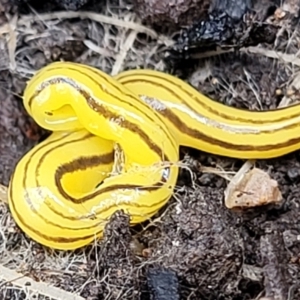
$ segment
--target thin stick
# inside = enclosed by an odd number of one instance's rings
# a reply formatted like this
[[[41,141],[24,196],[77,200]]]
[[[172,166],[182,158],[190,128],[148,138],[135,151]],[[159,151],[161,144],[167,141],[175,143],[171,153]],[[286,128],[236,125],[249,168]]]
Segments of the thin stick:
[[[77,11],[79,12],[71,11],[63,11],[59,12],[40,14],[37,16],[30,15],[28,16],[22,16],[19,20],[17,25],[26,25],[31,22],[36,21],[45,21],[55,19],[55,20],[60,19],[71,19],[76,18],[85,19],[89,19],[99,23],[106,23],[112,25],[134,30],[138,32],[146,34],[153,38],[158,38],[161,40],[165,40],[170,41],[170,38],[162,35],[158,35],[155,31],[147,27],[131,21],[127,21],[111,17],[96,13],[85,11]]]
[[[37,293],[48,297],[52,299],[78,300],[85,300],[82,297],[58,288],[46,283],[42,282],[37,282],[29,277],[0,265],[0,280],[11,283],[22,288],[22,290],[27,291],[32,294],[33,293]],[[0,284],[0,290],[5,284],[5,283]]]
[[[7,187],[3,185],[0,184],[0,201],[6,203],[8,203],[7,191]]]

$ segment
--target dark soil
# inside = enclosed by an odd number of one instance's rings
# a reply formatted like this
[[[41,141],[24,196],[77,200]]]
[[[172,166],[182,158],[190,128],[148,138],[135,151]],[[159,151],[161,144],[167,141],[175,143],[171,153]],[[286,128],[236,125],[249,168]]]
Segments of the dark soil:
[[[153,284],[153,272],[170,276],[174,300],[179,294],[179,299],[232,299],[236,300],[257,299],[264,296],[270,299],[300,299],[300,221],[300,155],[297,151],[284,157],[256,162],[256,166],[268,172],[278,183],[284,199],[282,205],[257,209],[241,213],[229,211],[224,205],[224,191],[228,183],[225,179],[215,174],[194,170],[194,187],[188,171],[183,171],[179,179],[177,195],[151,221],[134,228],[128,228],[128,217],[121,213],[114,216],[107,227],[105,239],[96,247],[92,246],[71,253],[52,252],[33,242],[17,229],[10,217],[7,206],[1,206],[0,214],[7,224],[13,224],[3,229],[5,238],[0,236],[0,242],[6,241],[6,252],[0,253],[0,264],[19,270],[38,281],[44,281],[80,295],[85,299],[150,299],[156,293]],[[44,138],[47,133],[36,125],[27,114],[23,107],[21,96],[29,75],[21,69],[37,70],[52,61],[62,59],[80,62],[96,66],[110,73],[115,58],[107,58],[100,62],[98,54],[88,52],[83,40],[90,39],[101,45],[106,28],[88,20],[66,19],[50,25],[40,21],[28,26],[37,34],[35,39],[27,40],[24,26],[20,29],[17,43],[18,67],[13,73],[8,64],[8,50],[5,46],[0,60],[0,183],[6,186],[17,162],[23,154]],[[239,52],[225,54],[193,62],[193,66],[187,70],[174,70],[182,74],[203,93],[225,104],[250,110],[275,109],[286,94],[291,91],[290,83],[299,71],[299,67],[260,55]],[[150,58],[148,48],[156,42],[140,35],[133,47],[141,52],[129,50],[122,69],[142,67],[160,67],[164,57],[164,51],[157,51]],[[262,45],[266,48],[293,54],[298,52],[300,38],[298,20],[294,15],[282,22],[282,29],[273,45]],[[221,168],[227,171],[238,171],[244,161],[220,157],[185,148],[182,153],[189,157],[188,161],[196,162],[206,167]],[[25,299],[27,293],[0,283],[0,299]],[[9,1],[1,0],[0,7],[0,27],[19,9]],[[132,7],[123,1],[112,2],[110,10],[121,15]],[[73,36],[73,41],[60,34],[55,34],[55,26],[59,26],[67,36]],[[25,3],[18,11],[34,14]],[[119,35],[119,30],[111,25],[110,34]],[[101,2],[96,12],[107,13]],[[25,248],[30,250],[26,255],[20,250]],[[7,256],[12,251],[16,257]],[[194,76],[201,69],[200,77]],[[92,2],[93,9],[98,6]],[[171,71],[164,67],[165,72]]]

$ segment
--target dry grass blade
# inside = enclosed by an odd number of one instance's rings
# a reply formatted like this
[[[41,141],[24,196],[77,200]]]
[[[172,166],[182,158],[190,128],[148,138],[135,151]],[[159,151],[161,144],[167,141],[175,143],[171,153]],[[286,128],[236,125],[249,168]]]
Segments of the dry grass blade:
[[[0,266],[0,280],[2,281],[4,280],[20,287],[23,289],[28,291],[28,294],[38,293],[39,295],[43,295],[52,299],[76,300],[83,300],[83,298],[74,294],[55,287],[50,285],[43,282],[37,282],[28,277],[21,274],[13,270],[7,268],[1,265]],[[1,289],[1,284],[0,287]]]
[[[0,201],[6,203],[8,202],[7,193],[7,187],[4,186],[0,184]]]
[[[17,20],[18,19],[17,15],[15,15],[10,22],[10,26],[8,28],[9,31],[8,46],[9,55],[10,65],[11,70],[15,70],[16,69],[15,50],[16,52],[17,42],[17,36],[16,32]]]
[[[162,35],[158,35],[155,31],[149,28],[132,21],[127,21],[107,16],[96,13],[84,11],[74,12],[76,11],[61,11],[63,12],[48,13],[44,14],[40,14],[37,16],[22,16],[18,22],[18,25],[25,25],[31,22],[36,21],[45,21],[55,19],[55,20],[60,19],[70,19],[75,18],[86,19],[86,18],[100,23],[104,23],[125,28],[134,30],[138,32],[146,34],[153,38],[158,38],[161,40],[171,41],[169,38]]]
[[[127,55],[127,53],[131,48],[136,38],[137,33],[136,31],[132,31],[129,35],[124,44],[119,54],[117,55],[115,64],[114,65],[111,74],[112,76],[117,75],[120,71],[123,63]]]
[[[249,47],[244,49],[243,48],[243,52],[247,52],[255,54],[260,54],[266,57],[271,58],[278,59],[280,62],[280,60],[285,63],[290,63],[295,65],[300,66],[300,58],[299,58],[294,54],[288,54],[273,50],[269,50],[264,48],[256,47]]]
[[[294,54],[287,54],[279,51],[271,50],[260,47],[249,47],[245,48],[242,48],[240,51],[244,53],[248,53],[257,54],[261,55],[265,57],[276,59],[283,62],[284,63],[288,63],[293,64],[297,66],[300,66],[300,58],[299,58]],[[212,57],[228,53],[232,53],[234,50],[232,49],[228,49],[230,50],[222,50],[208,51],[204,53],[194,54],[193,53],[192,58],[197,59],[209,58]]]

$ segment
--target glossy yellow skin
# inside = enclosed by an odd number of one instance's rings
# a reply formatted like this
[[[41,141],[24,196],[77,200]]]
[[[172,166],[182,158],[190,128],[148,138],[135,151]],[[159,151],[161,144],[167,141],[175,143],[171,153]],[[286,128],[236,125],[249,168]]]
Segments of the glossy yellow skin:
[[[24,104],[28,112],[41,127],[54,131],[52,136],[27,153],[19,162],[9,185],[9,205],[13,216],[19,226],[32,238],[42,244],[56,249],[74,249],[90,243],[97,237],[101,237],[106,223],[113,213],[121,209],[130,214],[132,225],[144,221],[157,212],[171,197],[177,180],[179,152],[178,144],[160,116],[128,89],[103,72],[79,64],[63,63],[54,63],[41,70],[29,82],[24,93]],[[120,174],[102,177],[112,168],[113,158],[109,161],[100,158],[112,150],[115,142],[124,150],[124,160],[123,169]],[[93,138],[86,138],[87,132],[92,134]],[[108,163],[103,165],[103,160]]]
[[[28,112],[41,127],[54,131],[50,137],[27,153],[19,162],[10,183],[9,190],[9,204],[14,218],[20,227],[31,237],[40,243],[53,248],[62,249],[74,249],[85,245],[102,236],[104,227],[109,218],[115,211],[122,209],[131,215],[131,224],[142,222],[155,214],[172,196],[178,173],[179,146],[184,145],[215,154],[239,158],[268,158],[280,156],[300,148],[300,105],[274,111],[262,112],[253,112],[232,108],[218,103],[206,97],[178,78],[157,71],[147,70],[134,70],[124,72],[113,78],[97,69],[79,64],[59,62],[53,63],[39,71],[29,82],[24,93],[24,104]],[[117,175],[110,175],[114,165],[112,155],[115,142],[124,150],[124,160],[121,173]]]

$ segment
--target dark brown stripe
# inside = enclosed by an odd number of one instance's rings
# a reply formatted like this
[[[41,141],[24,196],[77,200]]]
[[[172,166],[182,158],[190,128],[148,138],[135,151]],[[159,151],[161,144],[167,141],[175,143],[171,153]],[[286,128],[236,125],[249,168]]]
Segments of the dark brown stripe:
[[[116,84],[111,80],[108,79],[102,75],[100,71],[90,66],[78,64],[72,64],[77,66],[77,68],[68,67],[68,69],[74,71],[72,72],[77,72],[87,77],[97,85],[99,89],[118,100],[121,103],[125,103],[140,112],[144,117],[149,119],[153,123],[157,123],[151,116],[142,111],[137,107],[132,104],[137,101],[145,107],[143,108],[149,109],[149,106],[143,102],[137,97],[130,93],[126,93],[126,89],[122,89]],[[109,88],[104,90],[101,84],[94,79],[100,77],[102,81],[109,85],[113,86],[118,92],[124,95],[132,100],[132,102],[123,100],[122,98],[116,97],[116,95],[109,92]],[[39,88],[35,92],[28,102],[30,109],[34,99],[44,88],[48,86],[47,81],[43,81]],[[173,138],[170,133],[165,128],[161,127],[164,133],[169,139],[172,143],[173,149],[177,149],[178,145],[175,143]],[[86,69],[95,75],[95,78],[92,77],[85,72],[81,72],[78,68]],[[60,69],[65,69],[65,67],[54,66],[53,68],[48,68],[47,71],[55,70],[56,71]],[[163,123],[163,120],[160,121]],[[54,84],[56,83],[58,82],[54,82]]]
[[[72,173],[75,171],[82,170],[86,170],[86,169],[98,166],[101,164],[108,164],[113,163],[114,159],[114,153],[113,151],[103,155],[99,155],[84,157],[79,157],[75,159],[68,163],[63,164],[58,167],[56,171],[55,177],[55,181],[60,180],[63,176],[64,174],[68,173]]]
[[[95,166],[101,163],[110,163],[113,158],[113,153],[110,153],[103,156],[88,158],[83,157],[76,160],[74,164],[72,162],[68,164],[63,165],[56,170],[55,177],[55,182],[59,193],[63,195],[65,199],[69,200],[75,203],[80,204],[92,199],[102,194],[110,192],[114,190],[121,189],[137,189],[145,191],[151,191],[159,189],[163,184],[167,182],[168,178],[162,176],[161,180],[152,186],[148,186],[144,187],[139,185],[134,185],[130,184],[122,185],[116,184],[105,188],[101,188],[93,193],[89,194],[84,197],[80,198],[75,198],[68,194],[63,188],[61,184],[61,179],[65,174],[69,172],[73,172],[77,169],[83,170],[89,167]],[[52,152],[68,144],[76,142],[83,141],[91,136],[91,134],[87,134],[81,138],[62,143],[61,144],[51,148],[43,153],[37,165],[35,170],[36,186],[40,186],[38,179],[38,175],[40,172],[40,168],[44,161],[47,156]],[[25,174],[26,174],[30,163],[31,159],[30,159],[25,166]],[[165,168],[167,175],[171,172],[169,167]],[[23,187],[26,187],[25,176],[24,178]],[[35,154],[34,152],[31,157]]]
[[[17,221],[25,228],[30,232],[32,232],[44,239],[48,241],[54,242],[57,243],[73,243],[78,241],[87,240],[92,238],[96,235],[100,233],[102,230],[100,230],[96,233],[92,235],[73,238],[69,237],[55,237],[47,235],[46,235],[37,229],[29,225],[26,221],[18,211],[15,205],[15,202],[12,193],[12,187],[10,190],[10,197],[11,199],[10,204],[11,208],[15,213],[17,217]],[[48,224],[52,223],[51,222],[39,214],[38,215]],[[52,224],[56,226],[58,225],[56,224]]]
[[[95,235],[86,236],[88,237],[74,238],[66,238],[62,237],[54,238],[46,235],[39,231],[39,230],[28,225],[22,216],[18,211],[15,205],[15,202],[13,194],[14,172],[11,179],[12,184],[9,191],[10,195],[10,200],[9,202],[11,207],[16,214],[19,222],[21,223],[23,227],[47,240],[60,243],[72,243],[81,240],[85,240],[93,237]],[[35,155],[45,147],[60,141],[73,134],[71,133],[66,135],[58,138],[36,149],[32,154],[26,163],[25,166],[22,186],[24,191],[26,191],[26,182],[29,165],[34,155]],[[47,224],[52,224],[61,228],[65,227],[53,223],[45,218],[34,209],[31,202],[31,199],[27,198],[27,203],[32,210],[36,212],[39,217],[43,219]],[[90,134],[87,136],[91,136]]]
[[[158,84],[155,82],[143,80],[129,80],[125,82],[127,83],[130,82],[145,82],[154,86],[157,85],[164,88],[170,93],[174,96],[181,99],[180,101],[189,108],[193,112],[201,117],[205,117],[202,115],[200,116],[197,111],[187,102],[180,98],[178,94],[173,91],[175,90],[171,90],[167,88],[166,88],[162,85]],[[257,134],[266,133],[266,134],[281,131],[284,129],[288,130],[289,129],[293,129],[300,126],[300,123],[295,123],[291,124],[277,128],[266,130],[264,130],[260,129],[258,133],[257,131]],[[158,113],[162,115],[162,112],[158,110],[157,111]],[[299,115],[295,115],[295,117],[299,118]],[[157,99],[157,101],[160,101],[160,99]],[[253,134],[253,132],[250,133]],[[147,95],[142,95],[145,96]]]
[[[196,139],[199,139],[211,144],[225,148],[244,151],[252,151],[254,150],[263,151],[275,149],[279,149],[294,145],[300,142],[299,138],[290,139],[285,142],[273,144],[256,146],[248,145],[235,144],[226,142],[216,139],[201,132],[196,129],[193,129],[189,127],[178,118],[177,115],[167,108],[163,110],[157,110],[158,113],[169,120],[180,132]],[[137,79],[133,79],[122,81],[126,83],[142,82],[151,83],[149,84],[157,85],[166,89],[175,97],[179,98],[179,95],[174,92],[174,90],[167,89],[164,85],[160,85],[155,82]],[[300,127],[300,123],[294,123],[277,129],[271,130],[262,130],[258,133],[270,133],[280,131],[284,128],[287,129],[293,129],[297,127]],[[181,98],[181,102],[185,104],[187,107],[193,111],[195,111],[187,102],[182,99]],[[299,117],[297,114],[295,117]],[[159,101],[159,99],[156,100]]]
[[[27,232],[32,232],[39,236],[45,240],[57,243],[58,244],[68,244],[86,240],[92,239],[104,231],[98,227],[100,223],[91,226],[91,230],[93,228],[98,228],[98,231],[91,235],[85,236],[80,236],[75,238],[69,237],[55,237],[47,235],[46,235],[37,229],[29,225],[16,208],[14,198],[12,192],[12,188],[10,188],[10,197],[11,201],[9,202],[11,208],[15,213],[17,217],[17,221],[25,228],[29,231]],[[43,217],[42,215],[38,214],[38,216],[42,218],[45,223],[49,224],[50,221]],[[71,230],[75,231],[85,229],[83,228],[72,228]],[[170,197],[169,195],[168,197],[159,202],[166,202]],[[13,183],[13,179],[14,175],[13,174],[11,179]],[[57,226],[57,223],[52,225]]]
[[[56,77],[58,78],[51,79],[47,81],[44,81],[40,88],[36,91],[32,97],[29,102],[40,93],[43,89],[49,85],[55,84],[61,82],[69,85],[78,91],[85,99],[88,105],[95,111],[100,114],[105,118],[109,120],[110,119],[119,117],[117,114],[113,113],[106,109],[102,106],[98,104],[96,100],[86,91],[82,89],[77,85],[75,81],[69,78],[64,78]],[[153,151],[161,158],[167,161],[169,161],[168,157],[158,145],[154,143],[142,129],[137,125],[127,120],[125,120],[118,125],[135,133],[140,136],[142,140],[146,143],[149,148]]]
[[[27,228],[27,230],[33,232],[43,238],[43,239],[58,243],[73,243],[80,240],[86,240],[90,239],[99,234],[103,230],[98,230],[97,233],[88,236],[72,238],[60,237],[56,237],[48,236],[36,229],[31,226],[29,226],[19,213],[15,205],[15,203],[11,188],[10,192],[11,204],[12,208],[16,214],[19,222],[21,223],[24,228]],[[34,209],[33,210],[46,224],[50,224],[57,227],[68,230],[73,230],[78,231],[76,230],[99,228],[99,226],[102,222],[97,223],[92,226],[88,226],[80,228],[72,228],[63,226],[55,223],[49,220],[42,215]],[[29,164],[34,155],[39,151],[48,146],[65,138],[66,136],[57,139],[46,144],[34,151],[29,159],[26,164],[25,169],[23,181],[23,188],[25,188],[24,181],[26,185],[26,180],[27,176],[26,175],[28,172]],[[142,206],[137,203],[134,204],[134,206],[142,208],[148,207],[153,207],[158,204],[167,200],[170,196],[167,197],[167,198],[157,202],[148,206]],[[48,206],[49,209],[58,215],[62,216],[75,221],[79,219],[74,219],[69,216],[65,216],[55,210],[52,206]],[[105,210],[101,210],[100,214],[112,208],[114,205],[109,206]],[[92,135],[89,134],[80,139],[75,139],[78,141],[86,138]],[[32,209],[33,207],[30,202],[30,198],[27,198],[28,204]],[[51,149],[52,152],[60,146],[60,145]],[[72,141],[63,143],[63,145],[67,144]],[[71,169],[71,167],[67,167],[67,171]],[[166,178],[162,178],[165,183]],[[133,207],[133,203],[129,205]],[[11,178],[12,182],[13,182],[13,177]],[[38,188],[41,185],[37,185]],[[68,136],[72,134],[70,133]]]
[[[300,142],[300,138],[294,138],[281,143],[270,144],[257,146],[249,145],[234,144],[215,139],[195,129],[190,128],[185,124],[172,112],[168,109],[157,111],[157,112],[167,118],[171,122],[183,133],[193,137],[196,139],[200,139],[208,143],[225,148],[243,151],[266,151],[274,149],[279,149],[291,146]],[[169,90],[168,91],[173,93],[173,91]],[[173,94],[177,97],[179,95]],[[137,82],[142,80],[136,80]],[[105,112],[103,108],[101,109]],[[93,104],[90,106],[93,107]],[[162,85],[162,87],[166,87]],[[182,101],[185,103],[187,102]],[[134,82],[134,80],[131,81]]]
[[[142,186],[134,184],[117,184],[109,186],[105,188],[101,188],[95,192],[87,195],[84,197],[79,198],[75,198],[68,194],[62,187],[60,183],[56,186],[61,194],[68,200],[72,201],[72,202],[77,204],[81,204],[92,199],[101,195],[102,194],[111,192],[119,189],[134,190],[138,189],[138,190],[142,191],[146,191],[148,192],[157,190],[161,188],[164,184],[163,182],[157,182],[155,185],[151,186]],[[132,206],[140,207],[139,206],[138,204],[132,204]]]
[[[35,175],[37,186],[40,186],[37,181],[40,166],[41,166],[46,156],[51,152],[66,145],[71,144],[77,142],[83,141],[93,136],[92,134],[88,133],[83,136],[82,137],[64,142],[56,146],[51,148],[45,152],[44,153],[36,166]],[[50,142],[35,150],[30,157],[25,165],[24,170],[25,174],[27,174],[29,166],[31,162],[33,156],[37,154],[40,150],[53,144],[56,142],[63,140],[66,137],[62,137],[58,139]],[[25,189],[27,185],[26,184],[26,180],[27,176],[24,176],[23,181],[23,188]],[[70,136],[71,134],[67,135]]]
[[[115,207],[116,205],[112,203],[112,204],[102,209],[97,213],[89,215],[84,215],[75,217],[63,214],[62,212],[57,210],[53,207],[47,203],[45,201],[45,203],[50,211],[64,219],[71,220],[69,221],[86,220],[93,220],[97,219],[100,215],[110,210],[110,209]],[[32,210],[42,219],[47,223],[61,228],[63,229],[72,230],[80,230],[84,229],[87,230],[92,229],[100,225],[102,225],[101,224],[103,220],[100,221],[93,225],[77,228],[72,228],[64,226],[62,226],[56,223],[54,223],[48,220],[36,210],[34,209]],[[125,205],[137,208],[141,209],[139,210],[147,209],[147,211],[151,208],[155,207],[161,203],[162,202],[166,200],[167,199],[165,199],[146,205],[141,205],[138,203],[131,203],[129,204],[125,202],[126,203],[119,202],[118,205]],[[42,193],[41,195],[40,193],[41,198],[43,197]]]
[[[55,78],[50,81],[44,81],[40,84],[41,85],[37,87],[34,93],[30,98],[28,102],[28,105],[31,110],[31,108],[34,98],[35,100],[35,96],[36,98],[42,90],[51,85],[57,83],[58,83],[60,82],[55,80],[57,79]]]
[[[74,162],[62,165],[58,170],[55,176],[55,180],[59,187],[59,191],[63,194],[65,193],[61,185],[60,179],[67,173],[72,172],[79,170],[84,170],[91,167],[101,164],[107,164],[113,161],[114,158],[113,153],[109,153],[101,156],[89,157],[83,157],[78,159]],[[88,134],[84,136],[84,137],[63,143],[46,151],[41,158],[37,166],[35,171],[36,185],[37,187],[41,186],[38,180],[38,175],[40,172],[40,168],[43,162],[48,155],[53,151],[68,144],[80,141],[83,141],[92,135]],[[62,217],[73,221],[85,219],[88,217],[77,217],[67,216],[58,211],[45,203],[48,207],[49,210]],[[26,185],[26,181],[29,165],[34,155],[45,147],[49,146],[49,144],[45,144],[44,146],[37,150],[33,153],[28,161],[25,166],[25,175],[23,179],[23,187],[25,191],[24,180]],[[41,215],[34,209],[32,209],[37,215],[47,223],[58,227],[63,229],[78,230],[75,229],[59,225],[48,220]],[[151,207],[158,204],[160,201],[152,205],[146,206],[142,206],[137,203],[131,204],[131,206],[140,207]],[[100,222],[93,226],[83,227],[80,229],[90,229],[97,226],[102,223]],[[113,204],[105,209],[101,210],[100,214],[107,211],[113,207]],[[26,197],[27,201],[29,205],[33,208],[30,202],[30,198]],[[61,138],[51,142],[51,144],[58,141],[63,138]],[[163,178],[163,182],[166,182],[166,178]],[[41,198],[44,196],[40,193]],[[57,176],[61,177],[58,180]],[[114,189],[113,187],[110,189]]]
[[[60,211],[59,211],[47,203],[45,201],[45,203],[50,211],[64,219],[71,220],[69,221],[91,220],[96,220],[101,214],[105,213],[116,206],[115,204],[112,204],[108,206],[104,209],[102,209],[97,213],[92,214],[88,215],[83,215],[75,217],[68,215],[66,215]],[[63,229],[72,230],[88,230],[97,227],[102,224],[103,220],[100,221],[93,225],[77,228],[68,227],[59,225],[48,220],[42,215],[37,211],[34,208],[33,211],[42,219],[47,223],[59,227]],[[141,205],[138,203],[120,203],[119,201],[118,205],[126,205],[132,207],[138,208],[141,210],[145,210],[146,208],[148,212],[150,208],[151,208],[155,207],[164,201],[168,198],[163,199],[165,200],[160,200],[150,205]],[[167,197],[171,197],[171,194],[170,196]],[[41,196],[42,198],[42,193]]]
[[[73,70],[71,71],[77,72],[87,77],[97,85],[98,85],[99,89],[118,100],[120,103],[124,103],[132,107],[141,113],[141,114],[144,118],[148,118],[152,123],[156,123],[157,125],[157,121],[153,119],[150,115],[144,113],[146,112],[139,109],[139,108],[133,105],[133,103],[134,102],[137,102],[143,105],[145,109],[149,110],[149,106],[138,98],[137,96],[132,94],[133,93],[126,93],[126,89],[124,86],[122,90],[119,86],[119,85],[115,84],[114,80],[112,80],[113,78],[108,79],[102,75],[102,71],[100,71],[97,69],[93,67],[86,65],[77,64],[78,69],[79,68],[86,69],[95,75],[95,79],[87,74],[87,73],[79,71],[77,68],[72,68],[68,67],[68,69]],[[105,82],[108,86],[109,85],[113,86],[119,93],[124,95],[129,98],[133,101],[131,102],[123,100],[122,98],[116,97],[116,95],[109,92],[109,89],[103,90],[102,86],[99,84],[97,80],[95,80],[96,76],[100,76],[101,80]],[[177,150],[178,146],[175,142],[171,134],[167,129],[167,128],[160,127],[163,131],[164,133],[172,143],[173,148]],[[162,125],[165,122],[161,119]],[[117,83],[119,84],[119,82],[115,82]],[[158,117],[160,117],[159,114]]]
[[[240,111],[247,111],[250,115],[252,111],[247,110],[239,108],[235,108],[237,113],[236,116],[229,115],[218,110],[215,110],[193,94],[186,90],[182,85],[178,87],[187,94],[187,99],[191,98],[200,105],[204,109],[214,114],[224,118],[228,120],[234,121],[245,122],[251,124],[272,124],[288,120],[299,117],[299,113],[291,114],[285,117],[282,117],[275,119],[270,120],[266,122],[265,121],[249,119],[245,118],[238,117]],[[169,85],[174,86],[174,83],[172,81],[158,75],[150,74],[152,75],[146,74],[142,74],[148,79],[125,79],[129,75],[124,74],[124,76],[122,80],[121,84],[132,82],[142,82],[153,83],[153,85],[159,86],[163,88],[175,96],[181,99],[181,102],[194,111],[194,109],[189,105],[187,101],[178,96],[175,92],[175,87],[178,88],[177,84],[173,89],[169,89],[167,85],[161,84],[156,81],[152,82],[147,78],[151,77],[155,78],[161,81],[166,81]],[[267,111],[283,111],[291,108],[295,106],[299,107],[300,104],[296,104],[288,107],[283,107]],[[216,102],[226,107],[228,106],[224,104],[212,99],[207,97],[210,101]],[[194,89],[196,93],[201,93],[188,83],[187,83],[190,87]],[[265,111],[255,111],[255,113],[259,113],[262,114],[267,112]],[[121,75],[118,80],[122,78]]]
[[[170,109],[166,108],[158,112],[162,115],[174,125],[181,133],[206,142],[212,145],[218,146],[223,148],[236,150],[248,152],[253,151],[265,151],[279,149],[288,147],[300,143],[300,137],[291,139],[281,143],[277,143],[275,140],[275,144],[257,145],[256,146],[252,145],[235,144],[220,140],[207,135],[195,129],[189,127],[178,118],[176,114],[174,114]],[[300,124],[297,125],[300,126]],[[219,154],[222,155],[222,153]]]
[[[85,165],[81,165],[81,166],[77,163],[74,165],[71,163],[67,165],[64,165],[58,169],[55,175],[55,181],[57,188],[59,192],[64,198],[77,204],[81,204],[92,199],[101,195],[101,194],[108,193],[115,190],[122,189],[137,189],[145,191],[152,191],[157,190],[162,187],[164,183],[168,180],[162,175],[161,181],[152,186],[148,186],[144,187],[139,185],[131,184],[117,184],[109,186],[105,188],[100,188],[94,192],[80,198],[76,198],[67,193],[63,188],[61,184],[62,177],[67,173],[73,172],[77,169],[83,170],[87,167]],[[36,174],[36,179],[39,172],[39,168],[45,158],[52,151],[50,150],[41,157],[39,165],[37,165]],[[171,172],[169,167],[165,168],[167,173]],[[96,165],[89,164],[89,168]],[[98,161],[94,159],[94,163],[98,163]],[[133,204],[137,207],[140,206],[137,204]],[[39,182],[36,182],[37,186],[39,186]],[[102,163],[106,163],[103,160]],[[82,158],[78,160],[83,160]],[[58,148],[52,149],[54,150]]]

